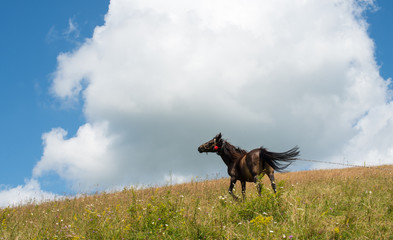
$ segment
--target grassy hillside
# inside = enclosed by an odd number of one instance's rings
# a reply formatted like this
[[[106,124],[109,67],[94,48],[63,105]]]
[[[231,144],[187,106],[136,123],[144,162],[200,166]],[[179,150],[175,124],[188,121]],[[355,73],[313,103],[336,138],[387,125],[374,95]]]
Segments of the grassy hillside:
[[[111,194],[103,194],[45,203],[38,205],[28,205],[0,210],[0,239],[393,239],[393,166],[382,166],[391,169],[390,171],[373,168],[354,168],[334,170],[321,170],[276,174],[279,192],[274,195],[265,176],[264,181],[265,186],[262,193],[262,197],[258,197],[253,184],[247,184],[247,200],[237,203],[226,193],[230,179],[223,179],[208,181],[196,181],[191,183],[164,187],[139,190],[127,190]],[[240,183],[235,192],[240,195]]]

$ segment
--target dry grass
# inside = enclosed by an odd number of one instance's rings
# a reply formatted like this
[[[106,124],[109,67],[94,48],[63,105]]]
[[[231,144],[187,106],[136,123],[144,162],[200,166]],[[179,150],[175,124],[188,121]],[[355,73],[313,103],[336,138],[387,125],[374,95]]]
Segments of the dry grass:
[[[247,199],[242,202],[233,201],[226,193],[229,183],[229,179],[197,181],[185,184],[139,190],[129,189],[109,194],[101,194],[39,204],[33,204],[0,210],[0,239],[393,239],[393,202],[393,165],[383,166],[392,170],[390,171],[373,168],[356,168],[295,172],[276,174],[279,192],[274,195],[266,176],[263,180],[265,186],[262,196],[258,198],[254,184],[247,184]],[[239,185],[236,193],[240,195]]]

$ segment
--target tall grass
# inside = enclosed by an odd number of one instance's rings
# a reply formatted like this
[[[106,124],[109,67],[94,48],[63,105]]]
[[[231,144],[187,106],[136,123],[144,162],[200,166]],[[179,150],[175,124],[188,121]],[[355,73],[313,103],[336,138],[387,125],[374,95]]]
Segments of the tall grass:
[[[193,182],[186,184],[138,190],[128,189],[110,194],[101,194],[45,203],[37,205],[33,204],[0,210],[0,239],[393,239],[393,172],[376,169],[350,168],[351,169],[309,171],[277,174],[275,178],[279,181],[277,194],[273,193],[266,178],[261,198],[257,195],[254,184],[247,184],[247,198],[243,201],[235,201],[226,193],[229,183],[228,179]],[[393,166],[383,166],[392,170]],[[240,188],[235,191],[240,196]]]

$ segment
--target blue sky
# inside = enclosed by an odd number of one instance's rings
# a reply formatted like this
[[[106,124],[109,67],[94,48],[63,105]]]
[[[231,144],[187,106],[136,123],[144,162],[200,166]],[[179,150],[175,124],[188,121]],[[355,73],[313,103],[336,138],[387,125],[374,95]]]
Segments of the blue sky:
[[[375,12],[369,12],[367,16],[368,21],[370,25],[369,30],[370,36],[374,41],[376,45],[376,58],[378,63],[381,67],[380,74],[385,79],[392,78],[393,74],[393,34],[390,30],[390,24],[393,23],[393,18],[392,14],[393,10],[393,5],[392,1],[385,0],[383,1],[377,1],[377,6],[380,8]]]
[[[0,160],[2,164],[0,171],[0,185],[4,189],[25,184],[25,180],[32,178],[32,170],[41,159],[44,149],[42,136],[53,129],[60,127],[68,131],[68,136],[74,136],[80,127],[87,122],[86,116],[83,112],[83,102],[75,103],[70,107],[65,105],[61,98],[54,97],[50,92],[50,88],[58,63],[57,57],[62,53],[74,52],[85,43],[85,39],[92,37],[95,27],[104,25],[104,17],[108,10],[109,1],[83,0],[51,1],[53,0],[31,1],[14,0],[3,3],[0,8],[0,21],[2,33],[0,40],[0,77],[2,85],[0,89],[0,108],[2,113],[0,120]],[[380,74],[384,80],[393,77],[393,32],[391,28],[393,21],[393,2],[389,0],[376,1],[378,9],[366,11],[366,19],[369,25],[368,32],[376,46],[375,53],[376,60],[380,67]],[[43,190],[59,194],[72,192],[67,184],[54,173],[50,173],[41,178],[41,186]],[[245,139],[239,136],[238,140]]]
[[[0,140],[0,159],[3,165],[0,175],[0,183],[13,186],[23,184],[26,178],[30,178],[32,169],[41,156],[43,147],[41,137],[43,133],[48,131],[55,127],[62,126],[71,133],[75,132],[84,120],[81,110],[81,106],[75,105],[71,108],[64,108],[49,92],[49,85],[52,73],[55,71],[57,63],[57,55],[62,52],[68,52],[76,48],[87,38],[91,37],[95,27],[104,23],[104,17],[108,9],[109,1],[96,1],[92,0],[80,1],[75,0],[67,1],[53,1],[47,0],[35,2],[18,0],[2,3],[0,18],[2,33],[0,40],[1,51],[0,60],[0,77],[2,84],[0,96],[2,116],[0,120],[1,135]],[[77,35],[75,32],[68,34],[70,26],[70,21],[77,26]]]

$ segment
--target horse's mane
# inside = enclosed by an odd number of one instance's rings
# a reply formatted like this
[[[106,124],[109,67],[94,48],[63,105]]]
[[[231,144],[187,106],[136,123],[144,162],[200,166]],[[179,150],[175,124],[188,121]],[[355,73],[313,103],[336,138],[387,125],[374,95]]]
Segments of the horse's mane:
[[[230,142],[224,141],[222,146],[223,152],[225,155],[229,155],[232,159],[232,161],[234,161],[242,157],[246,154],[249,153],[245,150],[240,148],[241,147],[236,147],[229,143]]]

